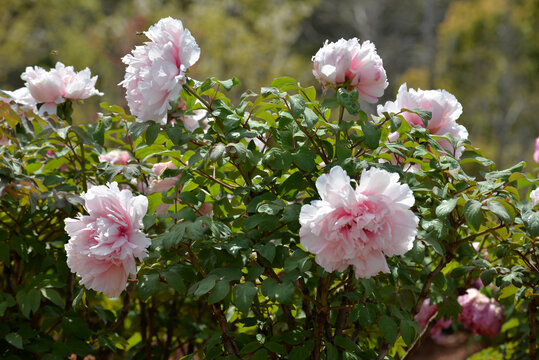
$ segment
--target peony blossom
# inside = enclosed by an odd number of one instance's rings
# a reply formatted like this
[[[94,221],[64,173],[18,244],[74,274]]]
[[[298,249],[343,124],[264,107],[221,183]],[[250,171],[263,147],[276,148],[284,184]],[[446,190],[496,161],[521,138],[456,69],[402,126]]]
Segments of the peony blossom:
[[[417,231],[418,218],[409,208],[414,205],[415,199],[408,185],[399,183],[399,175],[375,168],[363,171],[359,184],[354,190],[350,183],[350,178],[341,167],[337,166],[332,168],[329,174],[324,174],[317,179],[316,186],[321,199],[302,206],[299,217],[301,243],[305,249],[315,254],[315,261],[327,271],[343,271],[350,265],[354,266],[356,277],[369,278],[380,272],[390,272],[384,256],[402,255],[412,248]]]
[[[430,305],[430,299],[425,299],[422,304],[420,311],[416,314],[414,319],[420,326],[420,331],[422,331],[427,325],[430,319],[437,314],[439,308],[435,305]],[[440,339],[442,330],[448,328],[452,323],[451,319],[447,320],[443,319],[438,319],[429,332],[430,336],[434,339]]]
[[[539,188],[534,189],[536,190],[531,191],[530,195],[532,207],[536,206],[535,205],[539,204]]]
[[[55,68],[48,71],[38,66],[32,67],[27,67],[25,72],[20,77],[25,81],[25,85],[34,102],[43,104],[39,109],[39,115],[50,114],[56,114],[56,108],[58,104],[63,103],[67,99],[77,100],[78,99],[86,99],[95,95],[104,95],[95,88],[95,84],[97,80],[97,76],[92,77],[88,68],[76,73],[71,65],[67,67],[60,62],[57,62]],[[28,100],[26,94],[21,91],[21,94],[17,94],[19,100],[12,95],[16,101],[28,106],[32,101]]]
[[[157,179],[152,180],[149,186],[148,191],[150,194],[158,192],[166,192],[174,187],[180,176],[173,177],[161,178],[162,173],[167,169],[177,169],[177,168],[172,161],[168,161],[170,162],[165,162],[157,163],[153,165],[152,170],[157,177]]]
[[[539,137],[537,137],[535,143],[535,151],[533,156],[536,163],[539,163]]]
[[[71,239],[65,246],[67,254],[67,263],[71,270],[82,278],[80,283],[86,287],[101,292],[110,297],[118,297],[126,287],[126,283],[129,275],[136,277],[136,265],[135,258],[141,260],[147,255],[147,248],[151,242],[141,230],[143,218],[147,211],[148,201],[144,195],[135,196],[128,190],[119,190],[118,183],[114,182],[105,186],[93,186],[80,196],[84,199],[84,207],[89,215],[79,215],[76,219],[69,218],[65,220],[65,229]]]
[[[75,72],[73,66],[66,66],[58,61],[54,70],[50,70],[56,72],[57,74],[62,80],[65,87],[65,92],[63,96],[66,99],[71,99],[75,100],[80,99],[86,99],[92,96],[97,95],[101,96],[104,94],[98,91],[95,87],[97,76],[91,77],[91,71],[87,68],[78,72]]]
[[[208,112],[203,109],[192,110],[192,114],[183,115],[182,119],[185,129],[190,132],[194,132],[196,129],[201,128],[205,133],[209,127],[208,118]]]
[[[467,290],[465,295],[459,296],[457,300],[462,307],[462,310],[458,317],[459,321],[463,323],[465,327],[471,330],[476,334],[494,337],[498,335],[501,329],[503,322],[503,315],[501,306],[493,299],[490,299],[474,288],[471,288]]]
[[[25,106],[33,111],[37,111],[37,105],[36,101],[32,96],[29,91],[27,87],[23,87],[13,91],[9,91],[3,90],[10,98],[0,98],[0,99],[9,101],[12,100],[16,103]]]
[[[364,41],[361,45],[357,37],[349,40],[340,39],[336,42],[329,43],[327,39],[323,46],[312,58],[314,65],[313,73],[316,78],[324,87],[349,85],[357,90],[360,98],[370,103],[375,103],[383,94],[385,89],[388,85],[386,73],[383,65],[383,61],[377,53],[374,44],[369,41]]]
[[[130,156],[129,152],[121,150],[113,150],[105,154],[99,155],[99,161],[102,162],[108,162],[114,164],[128,165],[126,164],[130,161]]]
[[[150,120],[154,120],[162,124],[166,124],[168,111],[172,108],[170,102],[176,99],[180,93],[183,85],[187,79],[185,74],[188,68],[196,63],[200,55],[200,49],[189,31],[184,28],[181,21],[167,17],[150,27],[144,34],[152,41],[147,42],[142,46],[138,46],[129,54],[123,57],[122,61],[127,65],[124,80],[119,84],[126,88],[126,96],[131,113],[141,122]]]
[[[383,105],[378,105],[377,112],[381,117],[383,112],[398,113],[404,108],[409,109],[417,108],[432,111],[432,118],[428,121],[427,128],[430,134],[435,135],[443,135],[449,133],[456,139],[468,139],[468,132],[464,126],[457,124],[457,120],[462,113],[462,107],[455,96],[444,90],[421,90],[407,89],[406,82],[400,86],[395,102],[389,101]],[[425,127],[422,119],[416,114],[409,112],[403,112],[402,115],[409,124],[415,127]],[[438,142],[443,148],[453,154],[457,159],[461,157],[464,148],[460,147],[456,149],[445,139],[439,139]],[[392,134],[390,134],[390,139],[392,138]]]

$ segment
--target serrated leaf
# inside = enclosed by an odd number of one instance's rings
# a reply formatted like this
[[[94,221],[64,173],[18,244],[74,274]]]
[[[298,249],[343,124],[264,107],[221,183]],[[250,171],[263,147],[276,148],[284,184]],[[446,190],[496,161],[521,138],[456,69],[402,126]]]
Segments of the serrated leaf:
[[[476,200],[471,199],[467,200],[464,206],[464,215],[468,223],[476,230],[478,230],[483,220],[483,215],[481,209],[481,203]]]

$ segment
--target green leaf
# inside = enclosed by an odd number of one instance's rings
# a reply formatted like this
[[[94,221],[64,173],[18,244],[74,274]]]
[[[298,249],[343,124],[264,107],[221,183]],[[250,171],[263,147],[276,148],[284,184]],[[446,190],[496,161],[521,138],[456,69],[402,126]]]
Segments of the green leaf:
[[[401,320],[400,328],[401,330],[401,334],[405,343],[409,346],[412,344],[416,336],[416,329],[413,322],[409,320],[403,319],[405,320]]]
[[[402,124],[401,117],[391,114],[390,114],[391,132],[399,131],[398,130]]]
[[[305,105],[305,100],[301,95],[297,94],[289,97],[290,102],[291,112],[294,118],[299,118],[304,112],[306,104]]]
[[[304,112],[304,117],[306,124],[308,127],[309,128],[313,128],[317,122],[318,120],[318,116],[314,111],[309,108],[306,108]]]
[[[403,109],[401,110],[406,111],[414,113],[418,115],[422,120],[425,128],[427,128],[428,124],[428,121],[431,120],[432,116],[432,112],[431,111],[418,108],[413,108],[415,109]]]
[[[474,266],[459,266],[461,267],[457,267],[452,270],[451,275],[452,277],[457,278],[461,277],[467,274],[475,268]]]
[[[224,280],[219,280],[215,285],[215,286],[210,293],[208,297],[208,303],[212,304],[218,302],[222,300],[228,295],[230,288],[228,281]]]
[[[338,359],[339,357],[339,352],[337,348],[330,343],[326,343],[326,359]]]
[[[140,134],[150,125],[150,122],[144,121],[146,122],[136,122],[131,125],[129,129],[129,133],[133,139],[135,139],[139,138]]]
[[[299,82],[295,79],[291,77],[279,77],[277,78],[276,78],[272,81],[271,86],[277,88],[281,90],[285,90],[284,87],[293,86],[297,86]]]
[[[436,207],[436,216],[440,218],[447,217],[454,209],[457,204],[458,199],[457,198],[453,198],[451,199],[442,201],[442,203]]]
[[[145,134],[145,138],[147,145],[152,145],[155,141],[159,133],[160,129],[160,124],[156,123],[152,123],[147,129]]]
[[[151,273],[149,274],[145,274],[140,277],[137,285],[138,293],[142,300],[148,299],[152,294],[156,292],[159,286],[159,274],[155,273]]]
[[[334,339],[334,344],[346,350],[353,352],[358,352],[361,350],[360,349],[357,344],[356,345],[353,341],[346,337],[340,336],[336,336]]]
[[[194,295],[198,297],[207,293],[214,288],[216,281],[216,277],[214,276],[209,276],[199,282],[198,281],[198,286],[194,293]]]
[[[168,284],[175,290],[182,294],[186,292],[186,287],[182,277],[180,273],[176,268],[172,267],[166,271],[163,275]]]
[[[42,296],[56,305],[62,308],[65,306],[64,301],[62,297],[56,290],[48,288],[43,288],[45,289],[41,289],[41,292]]]
[[[380,139],[381,134],[381,130],[374,124],[370,122],[365,122],[360,125],[365,136],[366,140],[365,144],[371,149],[375,149],[378,147]]]
[[[272,262],[275,256],[276,248],[275,250],[275,245],[272,243],[268,243],[264,245],[262,244],[256,244],[254,247],[255,250],[260,253],[261,256],[265,258],[269,261]]]
[[[10,344],[15,347],[19,349],[23,349],[22,340],[22,336],[17,333],[12,333],[14,332],[10,333],[5,336],[5,340]]]
[[[264,345],[264,347],[268,349],[272,352],[277,354],[284,355],[286,354],[286,348],[281,344],[274,341],[267,341]]]
[[[395,321],[390,317],[386,315],[383,315],[379,321],[379,325],[380,331],[382,335],[386,340],[388,343],[393,344],[395,341],[397,337],[398,327]]]
[[[225,145],[218,143],[211,149],[209,157],[212,162],[215,162],[222,158],[223,154],[225,153],[226,149]]]
[[[354,115],[358,113],[360,109],[360,106],[358,102],[358,93],[357,88],[349,92],[343,88],[339,88],[337,92],[337,102],[341,105],[345,107],[348,112],[352,115]]]
[[[483,220],[483,216],[481,210],[481,203],[476,200],[471,199],[467,200],[464,206],[464,215],[468,223],[476,230],[478,230]]]
[[[483,286],[487,286],[488,285],[492,282],[495,275],[497,275],[497,270],[492,268],[486,270],[481,273],[481,280],[483,284]]]
[[[511,217],[507,211],[505,207],[499,200],[493,199],[494,200],[489,200],[487,204],[487,208],[493,213],[499,217],[504,223],[509,223],[512,221]]]
[[[305,171],[309,171],[313,170],[316,166],[315,160],[317,155],[311,150],[307,148],[302,147],[296,152],[292,154],[292,158],[295,164],[301,169]]]
[[[244,313],[247,313],[252,302],[254,297],[258,291],[258,288],[251,282],[244,283],[235,285],[233,291],[234,303],[239,310]]]
[[[529,233],[532,237],[538,237],[539,235],[539,211],[526,211],[522,216],[522,218],[527,229]]]

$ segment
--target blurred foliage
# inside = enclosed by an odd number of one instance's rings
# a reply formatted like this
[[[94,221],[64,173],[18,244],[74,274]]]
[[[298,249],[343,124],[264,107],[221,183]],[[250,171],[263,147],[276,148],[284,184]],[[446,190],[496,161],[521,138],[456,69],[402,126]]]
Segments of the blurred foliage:
[[[26,66],[39,65],[51,68],[58,60],[79,70],[88,66],[94,74],[99,75],[98,88],[105,92],[108,101],[125,105],[123,90],[116,85],[122,80],[125,68],[120,59],[146,38],[138,34],[162,17],[169,16],[181,19],[194,36],[201,48],[201,59],[191,71],[193,78],[242,76],[239,91],[249,88],[255,91],[278,75],[293,75],[304,84],[313,83],[310,58],[326,39],[358,37],[375,43],[387,69],[390,85],[382,102],[393,98],[400,84],[406,80],[411,88],[444,88],[454,94],[464,106],[464,112],[461,121],[469,130],[471,138],[483,147],[486,154],[495,158],[500,166],[507,166],[522,160],[532,163],[533,141],[539,134],[539,126],[533,115],[538,111],[538,92],[535,81],[538,71],[538,45],[536,33],[539,4],[533,0],[412,0],[400,3],[388,0],[340,1],[338,6],[331,0],[225,0],[177,1],[121,0],[112,2],[103,0],[3,0],[0,16],[0,89],[13,90],[23,85],[20,75]],[[79,123],[95,120],[92,111],[101,100],[96,98],[88,101],[77,114]]]

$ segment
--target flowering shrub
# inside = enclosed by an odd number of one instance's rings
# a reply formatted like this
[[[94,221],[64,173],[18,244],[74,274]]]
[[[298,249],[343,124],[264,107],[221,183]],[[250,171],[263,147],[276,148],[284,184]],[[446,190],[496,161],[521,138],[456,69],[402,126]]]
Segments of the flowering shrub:
[[[291,77],[276,78],[268,87],[244,93],[236,103],[226,95],[240,80],[210,78],[202,82],[188,77],[188,68],[196,62],[200,51],[193,37],[178,21],[167,17],[145,32],[150,40],[123,59],[127,66],[124,85],[131,115],[119,106],[102,103],[97,123],[81,126],[70,123],[77,104],[62,90],[42,98],[30,88],[22,97],[1,93],[0,208],[0,358],[11,359],[85,357],[129,359],[407,359],[426,338],[464,330],[486,342],[481,356],[516,359],[536,357],[536,334],[539,216],[537,209],[537,170],[529,170],[524,162],[501,171],[467,140],[467,131],[455,122],[463,110],[455,97],[442,90],[407,90],[403,84],[395,101],[378,108],[378,115],[363,112],[358,98],[374,102],[387,86],[385,72],[372,44],[354,39],[325,45],[314,58],[314,73],[326,90],[303,86]],[[54,89],[63,87],[50,73],[34,69],[33,81]],[[87,71],[80,91],[98,95]],[[353,121],[342,121],[345,111]]]

